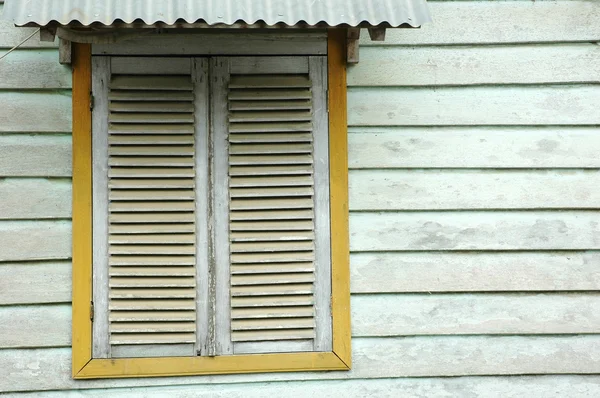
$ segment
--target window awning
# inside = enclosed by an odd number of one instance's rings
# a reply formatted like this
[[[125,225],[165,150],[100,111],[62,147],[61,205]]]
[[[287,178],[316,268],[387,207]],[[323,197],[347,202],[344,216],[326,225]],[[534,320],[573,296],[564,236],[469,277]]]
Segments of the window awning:
[[[13,21],[16,26],[38,26],[43,27],[51,25],[84,27],[89,26],[157,25],[204,24],[209,27],[226,26],[287,27],[291,26],[312,27],[331,27],[335,26],[352,27],[417,27],[431,20],[426,0],[26,0],[5,0],[4,18]]]

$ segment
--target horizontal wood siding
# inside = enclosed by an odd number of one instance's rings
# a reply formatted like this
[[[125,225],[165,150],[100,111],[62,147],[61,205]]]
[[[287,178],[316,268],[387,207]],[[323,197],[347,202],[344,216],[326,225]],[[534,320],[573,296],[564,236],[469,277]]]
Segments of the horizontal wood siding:
[[[553,376],[488,377],[426,378],[370,379],[299,381],[273,382],[259,385],[258,389],[256,383],[240,383],[225,385],[187,386],[156,387],[151,389],[115,389],[110,392],[124,398],[160,398],[167,396],[174,398],[262,398],[267,396],[305,397],[308,391],[316,396],[328,396],[333,391],[340,396],[348,398],[381,397],[452,397],[459,393],[465,396],[497,398],[529,396],[539,398],[552,396],[563,397],[592,397],[600,395],[600,380],[595,376],[568,375]],[[102,389],[93,390],[48,392],[45,396],[50,397],[106,397],[106,391]],[[16,396],[21,397],[37,396],[38,393],[24,393]]]
[[[388,29],[386,42],[371,42],[363,31],[360,64],[349,67],[349,154],[353,371],[348,372],[298,373],[78,381],[71,380],[70,324],[71,320],[71,124],[70,69],[59,65],[56,43],[41,43],[37,34],[0,63],[0,375],[0,392],[48,392],[48,396],[101,396],[112,394],[128,398],[173,396],[240,397],[328,395],[355,397],[374,396],[599,397],[600,391],[600,139],[600,1],[486,1],[429,1],[435,23],[418,29]],[[0,55],[35,30],[18,29],[0,21]]]

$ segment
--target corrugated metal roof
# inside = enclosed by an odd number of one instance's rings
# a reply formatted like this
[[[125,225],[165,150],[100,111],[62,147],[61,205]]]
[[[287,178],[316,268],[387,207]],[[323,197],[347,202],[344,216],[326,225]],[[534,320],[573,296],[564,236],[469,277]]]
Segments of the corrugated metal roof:
[[[188,23],[203,22],[209,25],[231,25],[242,22],[249,25],[259,23],[270,25],[284,24],[290,26],[299,24],[336,26],[340,25],[357,26],[363,24],[375,26],[385,24],[396,27],[406,24],[416,27],[430,21],[430,14],[425,0],[6,0],[4,8],[4,18],[13,21],[17,26],[34,25],[44,26],[54,22],[64,25],[79,23],[86,26],[96,23],[110,26],[115,22],[133,23],[140,20],[149,25],[160,23],[173,24],[184,21]]]

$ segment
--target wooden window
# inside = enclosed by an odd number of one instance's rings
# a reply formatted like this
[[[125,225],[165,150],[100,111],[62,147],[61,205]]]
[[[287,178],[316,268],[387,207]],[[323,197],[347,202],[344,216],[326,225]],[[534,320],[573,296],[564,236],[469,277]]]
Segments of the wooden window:
[[[345,109],[344,31],[331,31],[327,56],[227,57],[148,57],[92,56],[89,45],[75,46],[73,97],[74,127],[73,376],[77,378],[151,376],[303,370],[344,370],[350,367],[347,190],[347,155]]]

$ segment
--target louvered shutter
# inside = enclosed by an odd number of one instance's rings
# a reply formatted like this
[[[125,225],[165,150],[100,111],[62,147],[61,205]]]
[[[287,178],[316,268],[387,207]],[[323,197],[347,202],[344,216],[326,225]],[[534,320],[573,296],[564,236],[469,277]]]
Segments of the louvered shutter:
[[[282,57],[276,58],[242,57],[238,58],[217,58],[212,61],[211,76],[214,81],[212,92],[212,121],[215,143],[215,227],[217,290],[217,339],[220,352],[226,354],[331,350],[329,220],[328,144],[326,97],[326,65],[324,57]]]
[[[96,312],[94,323],[94,357],[109,357],[194,355],[197,338],[197,276],[202,260],[206,255],[206,245],[199,247],[198,242],[202,242],[205,200],[195,190],[205,177],[206,167],[198,169],[200,145],[204,115],[197,111],[206,108],[207,98],[202,98],[202,83],[198,78],[197,61],[189,59],[95,57],[93,63],[94,114],[93,120],[94,206],[94,304]]]

